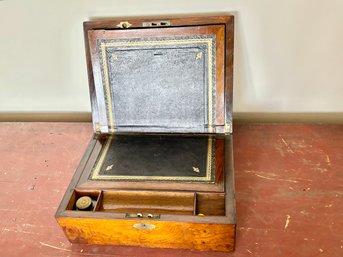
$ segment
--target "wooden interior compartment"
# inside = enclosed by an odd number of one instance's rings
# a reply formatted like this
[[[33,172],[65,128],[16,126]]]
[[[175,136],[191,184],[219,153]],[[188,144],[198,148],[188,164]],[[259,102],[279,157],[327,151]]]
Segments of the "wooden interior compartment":
[[[197,193],[196,196],[196,215],[213,216],[225,216],[225,194],[223,193]]]
[[[97,211],[108,212],[135,213],[167,214],[195,215],[195,193],[189,192],[174,192],[152,191],[103,191],[102,199],[99,201]]]
[[[76,210],[76,206],[75,205],[77,200],[81,197],[85,196],[89,196],[92,200],[92,208],[88,211],[93,211],[97,209],[98,203],[100,200],[102,195],[100,190],[74,190],[71,196],[68,204],[66,208],[66,210]]]

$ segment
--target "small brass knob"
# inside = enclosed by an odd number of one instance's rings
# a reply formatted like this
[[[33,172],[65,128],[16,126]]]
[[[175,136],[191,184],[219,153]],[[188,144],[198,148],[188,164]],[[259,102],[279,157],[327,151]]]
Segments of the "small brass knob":
[[[122,21],[124,22],[119,22],[121,23],[117,24],[117,27],[124,29],[128,28],[132,26],[132,24],[131,24],[127,21]]]

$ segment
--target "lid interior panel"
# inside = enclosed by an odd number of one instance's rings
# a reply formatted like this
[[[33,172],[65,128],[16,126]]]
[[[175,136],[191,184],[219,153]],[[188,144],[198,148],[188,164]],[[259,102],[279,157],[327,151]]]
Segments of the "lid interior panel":
[[[89,31],[93,69],[97,75],[94,77],[99,105],[100,127],[107,127],[109,132],[117,131],[122,132],[214,132],[218,120],[224,120],[216,114],[216,109],[223,107],[223,97],[217,96],[216,92],[217,88],[217,55],[218,47],[216,40],[218,34],[222,40],[223,29],[219,26],[206,26],[193,28],[191,33],[182,33],[183,29],[190,31],[189,27],[185,28],[165,28],[163,35],[151,33],[155,29],[145,29],[143,35],[137,36],[133,30],[127,31],[97,30]]]

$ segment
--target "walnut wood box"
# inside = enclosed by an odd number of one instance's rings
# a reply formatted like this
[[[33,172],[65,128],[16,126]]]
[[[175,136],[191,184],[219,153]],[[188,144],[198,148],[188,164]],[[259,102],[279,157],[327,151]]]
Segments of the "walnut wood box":
[[[219,251],[233,251],[235,242],[235,204],[232,139],[232,88],[233,66],[233,16],[210,16],[212,17],[152,19],[122,19],[90,21],[84,23],[84,30],[94,131],[94,135],[68,188],[56,213],[56,218],[69,240],[74,243],[103,244],[165,248],[180,248]],[[76,208],[76,200],[86,195],[92,199],[91,207],[83,211]]]

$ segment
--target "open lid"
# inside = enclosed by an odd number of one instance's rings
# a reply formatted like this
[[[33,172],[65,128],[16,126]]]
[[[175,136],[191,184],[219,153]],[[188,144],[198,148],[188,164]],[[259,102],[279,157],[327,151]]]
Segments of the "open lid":
[[[91,95],[94,128],[96,132],[105,133],[131,132],[148,133],[232,133],[232,76],[233,16],[227,16],[191,19],[183,18],[159,21],[155,20],[104,21],[88,22],[84,23],[89,78]]]

